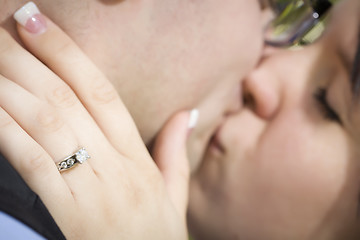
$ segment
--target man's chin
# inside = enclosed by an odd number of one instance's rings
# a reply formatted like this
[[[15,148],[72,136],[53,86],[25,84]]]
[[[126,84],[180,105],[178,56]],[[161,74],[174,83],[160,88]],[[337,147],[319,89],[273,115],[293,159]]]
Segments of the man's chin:
[[[194,174],[201,166],[204,160],[208,150],[209,146],[211,146],[212,141],[212,137],[210,136],[205,139],[200,139],[202,140],[196,139],[192,139],[190,138],[188,142],[188,154],[190,169],[191,173]]]
[[[207,128],[207,131],[201,133],[197,136],[196,132],[191,135],[188,141],[187,147],[189,160],[190,168],[191,173],[193,174],[198,171],[202,164],[206,159],[210,151],[211,153],[214,149],[218,149],[217,140],[216,142],[217,136],[219,130],[222,126],[223,121],[218,123],[217,125],[213,125],[211,128]]]

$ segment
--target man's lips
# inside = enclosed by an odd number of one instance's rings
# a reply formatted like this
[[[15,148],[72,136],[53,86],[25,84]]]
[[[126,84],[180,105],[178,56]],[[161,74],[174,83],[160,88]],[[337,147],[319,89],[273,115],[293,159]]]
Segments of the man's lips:
[[[231,97],[230,103],[226,111],[217,112],[217,114],[212,114],[219,117],[213,119],[213,121],[209,121],[200,128],[196,128],[200,132],[195,139],[196,147],[193,148],[197,154],[193,154],[195,161],[200,164],[201,162],[205,160],[206,156],[210,151],[218,156],[226,154],[225,141],[223,127],[227,121],[228,118],[239,111],[243,109],[243,105],[242,96],[243,96],[242,89],[242,85],[238,83],[238,87],[233,89],[233,94],[228,95],[226,96]],[[211,118],[207,118],[208,120]]]
[[[220,138],[221,126],[219,126],[211,138],[209,144],[209,150],[210,150],[216,154],[218,155],[219,154],[224,155],[226,151],[224,147]]]

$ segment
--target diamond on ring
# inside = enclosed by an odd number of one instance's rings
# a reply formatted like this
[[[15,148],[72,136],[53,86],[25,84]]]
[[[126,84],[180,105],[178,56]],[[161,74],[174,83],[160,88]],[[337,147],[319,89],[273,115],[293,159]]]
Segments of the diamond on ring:
[[[90,158],[90,156],[87,152],[85,148],[80,148],[78,151],[71,155],[67,157],[63,160],[57,163],[57,166],[59,171],[63,171],[69,169],[73,167],[78,163],[82,164],[83,163],[88,159]]]
[[[75,157],[77,161],[79,161],[81,163],[85,162],[86,160],[90,158],[90,157],[85,148],[81,148],[76,154],[75,152],[76,157]]]

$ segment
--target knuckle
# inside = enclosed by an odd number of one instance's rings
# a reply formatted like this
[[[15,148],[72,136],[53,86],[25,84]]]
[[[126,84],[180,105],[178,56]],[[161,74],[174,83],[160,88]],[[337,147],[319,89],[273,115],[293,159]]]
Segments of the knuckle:
[[[21,160],[20,160],[22,171],[28,174],[34,173],[34,169],[38,172],[43,172],[45,171],[47,166],[46,161],[48,160],[46,155],[45,152],[39,149],[34,149],[32,148],[23,155]]]
[[[54,106],[61,108],[70,108],[76,105],[78,101],[77,97],[76,96],[72,90],[67,86],[60,86],[55,88],[51,91],[47,98],[48,98],[48,102]]]
[[[59,43],[56,48],[55,48],[53,52],[57,57],[61,57],[62,56],[67,55],[72,52],[74,46],[72,42],[70,41],[62,41],[60,45]]]
[[[50,107],[46,107],[41,109],[40,110],[38,113],[36,118],[37,122],[42,130],[42,131],[51,132],[55,132],[59,130],[63,125],[64,123],[60,116],[55,110]]]
[[[98,76],[94,78],[92,86],[92,98],[96,103],[103,104],[107,104],[116,101],[119,97],[117,93],[111,84],[103,79],[103,76]]]

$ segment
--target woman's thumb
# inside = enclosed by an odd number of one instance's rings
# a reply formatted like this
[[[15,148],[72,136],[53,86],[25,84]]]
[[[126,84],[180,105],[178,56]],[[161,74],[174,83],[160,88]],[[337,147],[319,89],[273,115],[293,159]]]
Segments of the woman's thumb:
[[[176,114],[168,121],[160,132],[155,142],[153,150],[153,157],[164,179],[169,196],[177,210],[185,220],[188,201],[189,181],[190,172],[189,167],[189,163],[187,155],[186,142],[191,131],[195,126],[197,122],[199,114],[198,110],[195,109],[190,112],[188,111],[184,111]]]

